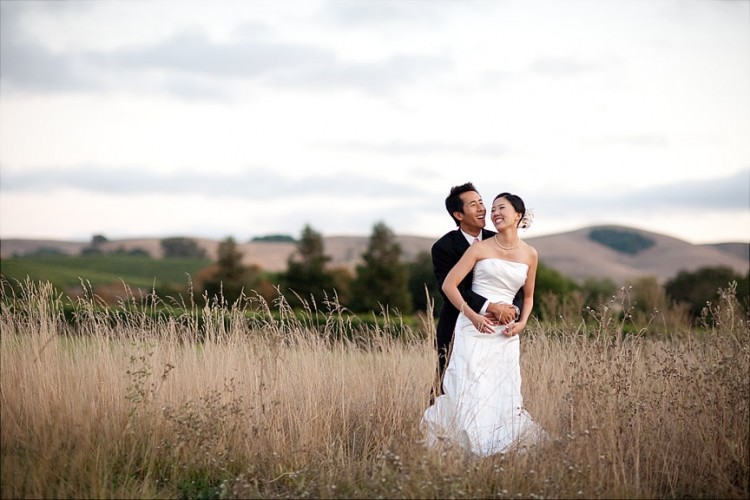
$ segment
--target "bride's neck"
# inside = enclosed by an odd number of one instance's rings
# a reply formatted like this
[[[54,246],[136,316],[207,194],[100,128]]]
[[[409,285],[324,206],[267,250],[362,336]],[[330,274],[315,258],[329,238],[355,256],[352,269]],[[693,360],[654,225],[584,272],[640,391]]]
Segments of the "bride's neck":
[[[496,233],[495,237],[500,244],[505,246],[509,246],[515,244],[518,239],[518,235],[517,231],[515,231],[508,229],[510,230],[506,230]]]

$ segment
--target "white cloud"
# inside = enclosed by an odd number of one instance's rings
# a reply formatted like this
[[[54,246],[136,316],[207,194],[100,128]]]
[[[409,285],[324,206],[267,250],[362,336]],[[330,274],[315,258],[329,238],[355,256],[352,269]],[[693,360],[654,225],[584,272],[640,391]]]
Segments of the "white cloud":
[[[451,227],[441,205],[449,187],[473,179],[487,197],[502,189],[517,192],[540,207],[537,229],[549,231],[608,221],[659,226],[654,208],[688,239],[710,240],[735,234],[734,239],[749,239],[747,173],[750,163],[750,32],[747,2],[585,1],[424,2],[420,1],[339,2],[90,2],[0,2],[0,195],[0,237],[53,231],[60,237],[100,225],[99,233],[161,232],[169,221],[156,215],[198,200],[205,213],[253,213],[273,205],[272,215],[252,225],[256,229],[293,226],[304,213],[310,224],[328,232],[366,234],[376,219],[414,234],[438,235]],[[99,206],[129,206],[130,219],[89,213],[90,222],[46,224],[42,215],[73,199]],[[196,218],[182,226],[212,232],[213,217]],[[220,222],[216,230],[244,231],[248,222]],[[696,220],[728,221],[699,231],[693,229]],[[104,195],[116,198],[116,203],[101,202]]]

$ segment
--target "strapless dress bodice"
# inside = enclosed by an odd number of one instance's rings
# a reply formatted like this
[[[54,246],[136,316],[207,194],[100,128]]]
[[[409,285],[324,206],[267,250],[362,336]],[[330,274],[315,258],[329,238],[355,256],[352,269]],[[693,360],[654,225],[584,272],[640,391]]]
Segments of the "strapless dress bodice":
[[[511,303],[519,289],[524,285],[528,272],[528,264],[515,262],[497,258],[479,260],[474,267],[472,289],[492,302],[498,302]]]

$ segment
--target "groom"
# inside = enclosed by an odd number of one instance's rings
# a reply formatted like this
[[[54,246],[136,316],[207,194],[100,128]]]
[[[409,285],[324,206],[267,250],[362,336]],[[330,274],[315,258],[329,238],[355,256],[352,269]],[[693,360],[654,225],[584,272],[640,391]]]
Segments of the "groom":
[[[453,187],[445,201],[445,206],[458,228],[447,233],[434,243],[431,250],[434,274],[444,300],[440,313],[437,328],[436,346],[438,355],[438,362],[436,380],[431,399],[442,393],[442,381],[449,354],[450,346],[459,312],[445,296],[441,289],[447,274],[473,242],[492,237],[496,232],[484,229],[486,212],[482,199],[473,184],[469,183]],[[468,306],[474,310],[491,318],[495,324],[506,324],[517,318],[523,303],[523,287],[514,298],[514,304],[490,303],[487,299],[473,292],[471,288],[473,273],[469,273],[459,285],[459,289]]]

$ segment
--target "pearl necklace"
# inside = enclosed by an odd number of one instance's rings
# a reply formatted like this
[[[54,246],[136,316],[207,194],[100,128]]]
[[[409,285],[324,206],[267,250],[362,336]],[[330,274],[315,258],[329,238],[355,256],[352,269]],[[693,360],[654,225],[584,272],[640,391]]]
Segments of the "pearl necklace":
[[[495,242],[497,246],[506,251],[510,251],[516,248],[520,242],[520,238],[517,237],[516,243],[509,247],[506,247],[499,243],[498,237],[497,233],[494,237]]]

